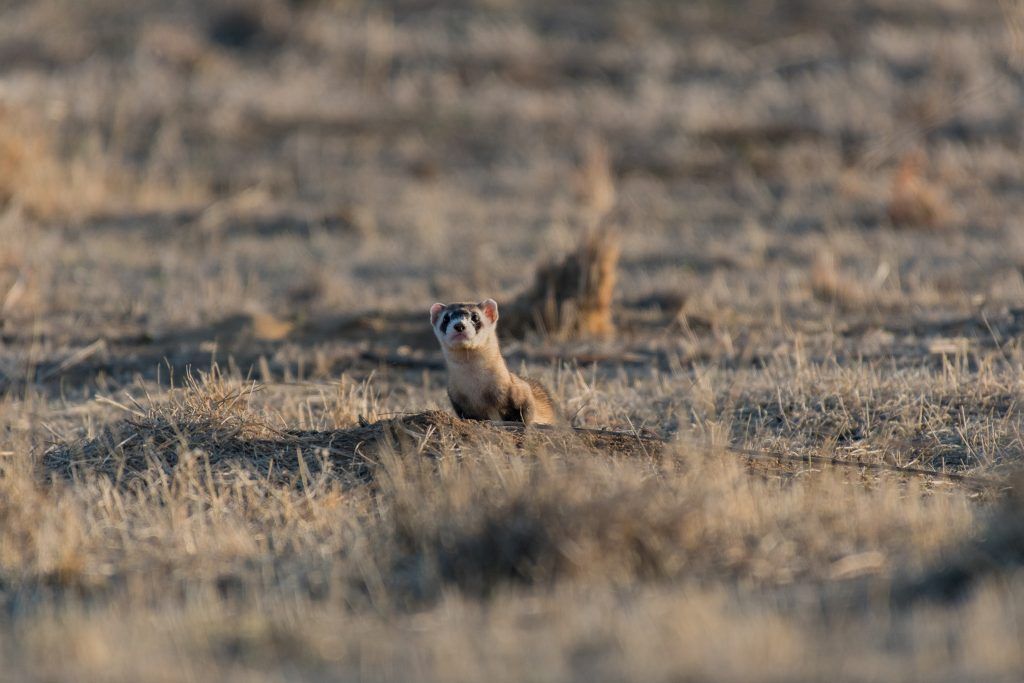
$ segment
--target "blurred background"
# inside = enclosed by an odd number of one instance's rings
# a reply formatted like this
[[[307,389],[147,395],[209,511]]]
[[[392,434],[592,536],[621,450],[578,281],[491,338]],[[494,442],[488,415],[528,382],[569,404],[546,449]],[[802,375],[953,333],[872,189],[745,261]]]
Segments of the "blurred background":
[[[380,0],[41,0],[0,3],[0,680],[742,681],[1024,681],[1024,499],[1010,478],[1024,458],[1024,0]],[[626,430],[600,448],[572,431],[519,433],[451,418],[443,360],[427,320],[431,303],[498,299],[510,368],[543,381],[577,428]]]
[[[6,0],[0,13],[0,308],[8,339],[44,336],[59,345],[106,337],[145,343],[184,328],[209,338],[225,325],[256,325],[256,338],[320,341],[336,333],[369,334],[337,323],[312,337],[307,323],[349,311],[423,311],[435,300],[512,296],[528,283],[537,264],[574,248],[584,231],[600,222],[619,232],[622,254],[614,301],[625,334],[630,318],[718,331],[727,354],[771,352],[782,320],[809,334],[852,336],[855,347],[892,354],[908,321],[985,314],[1016,329],[1009,312],[1024,296],[1024,167],[1021,162],[1024,47],[1024,3],[959,0],[722,0],[556,3],[529,0],[429,1],[266,0],[262,2]],[[765,337],[734,349],[733,337],[760,330]],[[830,335],[821,348],[843,347]]]

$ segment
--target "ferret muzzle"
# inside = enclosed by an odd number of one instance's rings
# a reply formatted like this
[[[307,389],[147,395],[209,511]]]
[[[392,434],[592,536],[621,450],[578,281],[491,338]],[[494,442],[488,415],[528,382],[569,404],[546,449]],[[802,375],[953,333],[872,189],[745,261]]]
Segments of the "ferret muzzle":
[[[475,337],[483,327],[483,320],[479,313],[476,322],[472,318],[472,311],[462,308],[457,308],[444,311],[439,321],[438,328],[442,336],[448,341],[449,333],[465,335],[467,341]]]

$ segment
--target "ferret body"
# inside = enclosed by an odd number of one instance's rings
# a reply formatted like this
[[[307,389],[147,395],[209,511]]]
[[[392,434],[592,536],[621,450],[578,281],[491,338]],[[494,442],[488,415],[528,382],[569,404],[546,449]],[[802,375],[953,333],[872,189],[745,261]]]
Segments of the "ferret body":
[[[539,382],[526,378],[520,378],[509,370],[500,350],[496,329],[498,306],[492,298],[480,303],[433,304],[430,309],[431,324],[445,356],[448,373],[448,395],[455,413],[461,418],[481,420],[514,421],[530,424],[554,424],[557,420],[557,414],[549,393]]]

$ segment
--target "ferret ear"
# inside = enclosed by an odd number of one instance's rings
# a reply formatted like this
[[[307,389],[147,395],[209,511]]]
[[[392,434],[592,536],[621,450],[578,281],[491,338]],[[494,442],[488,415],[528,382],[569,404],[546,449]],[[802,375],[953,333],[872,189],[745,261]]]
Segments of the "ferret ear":
[[[437,318],[441,311],[447,307],[441,303],[434,303],[430,308],[430,314],[431,324],[435,323]]]
[[[492,299],[487,299],[480,304],[484,314],[490,321],[492,324],[498,321],[498,305],[496,301]]]

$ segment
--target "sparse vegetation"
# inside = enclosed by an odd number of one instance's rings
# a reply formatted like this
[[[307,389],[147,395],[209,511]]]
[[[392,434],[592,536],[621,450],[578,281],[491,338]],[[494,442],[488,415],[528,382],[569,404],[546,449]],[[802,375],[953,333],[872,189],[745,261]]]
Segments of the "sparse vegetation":
[[[1024,392],[1024,168],[1021,164],[1020,3],[912,0],[765,3],[545,2],[374,3],[283,0],[108,3],[17,0],[0,11],[0,680],[779,681],[1009,681],[1024,678],[1024,538],[1021,531]],[[545,381],[576,429],[528,429],[460,421],[447,411],[442,363],[426,317],[431,301],[499,299],[509,366]]]

